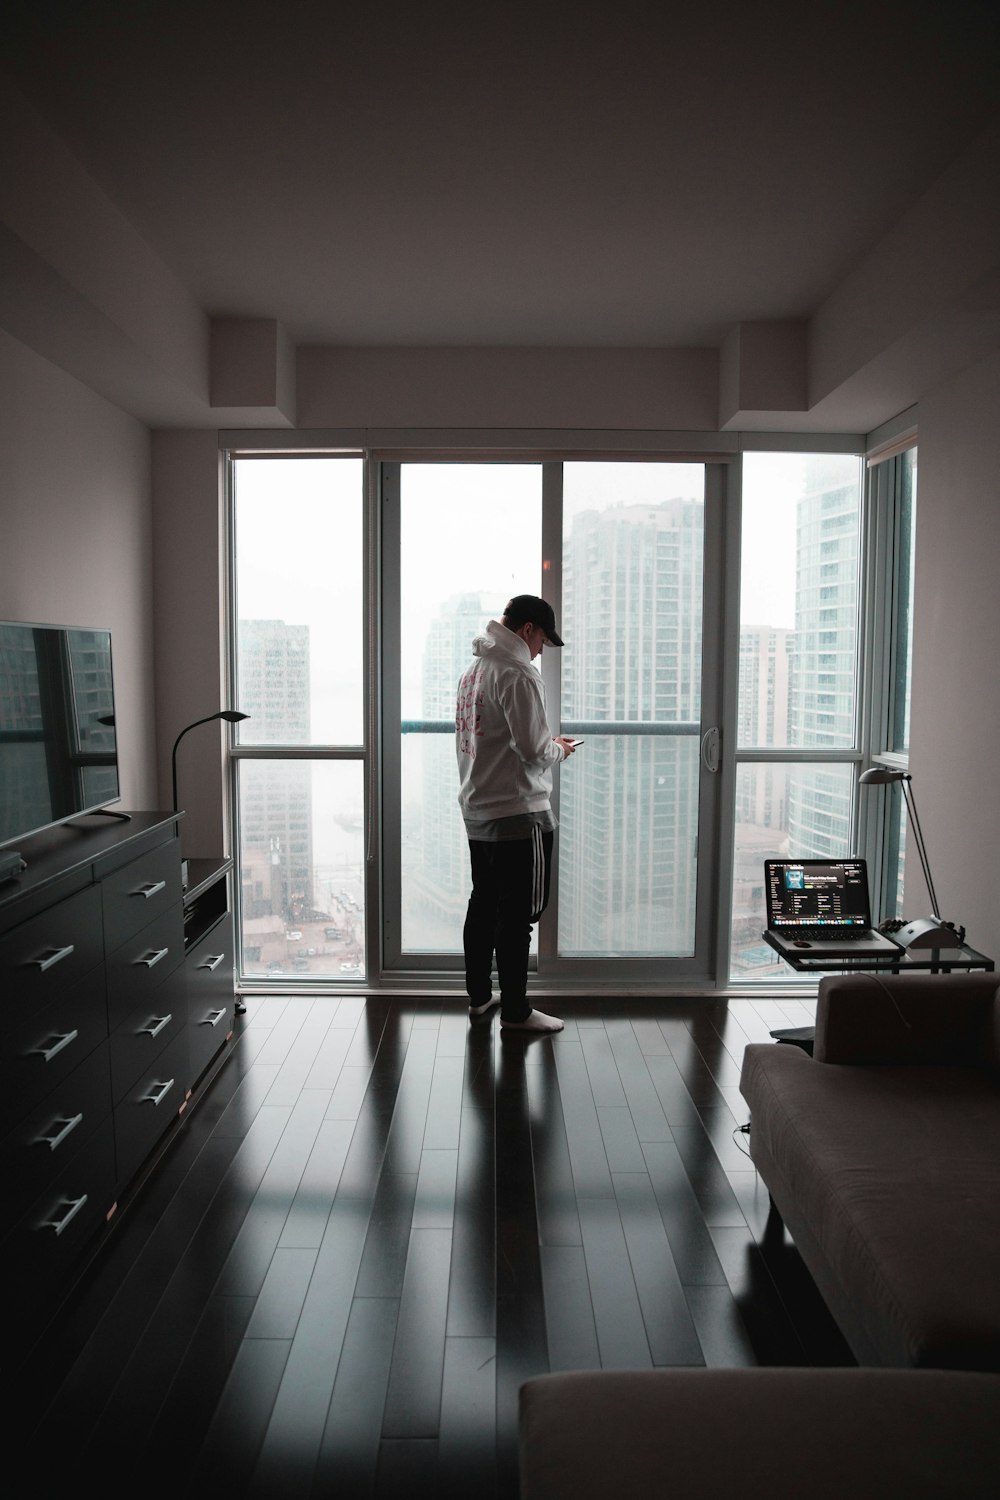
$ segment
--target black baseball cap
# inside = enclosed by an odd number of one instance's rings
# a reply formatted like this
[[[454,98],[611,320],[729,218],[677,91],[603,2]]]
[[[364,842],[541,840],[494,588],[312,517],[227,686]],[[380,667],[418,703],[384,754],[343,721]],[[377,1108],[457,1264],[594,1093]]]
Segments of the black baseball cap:
[[[562,647],[564,643],[556,630],[555,614],[551,605],[540,597],[527,594],[513,596],[506,604],[502,621],[514,630],[526,623],[531,623],[541,628],[545,633],[548,644],[557,647]]]

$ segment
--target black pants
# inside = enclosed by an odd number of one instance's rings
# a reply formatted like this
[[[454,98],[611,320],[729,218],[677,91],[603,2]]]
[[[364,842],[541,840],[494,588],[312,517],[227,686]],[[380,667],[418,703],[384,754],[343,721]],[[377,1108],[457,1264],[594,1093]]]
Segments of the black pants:
[[[463,933],[467,992],[471,1006],[483,1005],[492,995],[491,975],[495,953],[501,1000],[501,1019],[512,1022],[524,1020],[532,1009],[526,997],[531,928],[548,904],[553,833],[536,827],[529,838],[502,842],[469,841],[473,888],[469,900]]]

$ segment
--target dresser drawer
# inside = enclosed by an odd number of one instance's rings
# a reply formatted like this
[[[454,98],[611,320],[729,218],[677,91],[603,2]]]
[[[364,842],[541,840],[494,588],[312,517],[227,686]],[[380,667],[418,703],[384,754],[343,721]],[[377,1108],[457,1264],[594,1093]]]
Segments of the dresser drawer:
[[[143,998],[111,1035],[112,1095],[116,1105],[138,1079],[155,1065],[160,1053],[186,1028],[188,1016],[184,969],[181,965],[165,977],[156,990]],[[188,1081],[186,1077],[181,1081],[186,1085]]]
[[[57,1285],[89,1246],[115,1207],[115,1159],[113,1123],[109,1115],[81,1149],[62,1163],[59,1170],[6,1237],[3,1247],[5,1267],[15,1302],[12,1321],[19,1337],[29,1338],[42,1330],[55,1303]]]
[[[177,902],[158,916],[155,920],[132,936],[106,959],[109,1025],[112,1032],[126,1019],[141,1000],[149,998],[165,979],[184,959],[182,908]]]
[[[186,1027],[163,1051],[155,1063],[130,1089],[114,1110],[118,1179],[123,1186],[127,1185],[162,1135],[175,1121],[188,1096],[186,1080],[189,1073]]]
[[[185,964],[190,1032],[189,1036],[191,1083],[195,1082],[232,1032],[235,1000],[233,922],[228,913],[188,955]]]
[[[93,1049],[107,1039],[108,1027],[104,969],[99,967],[48,1003],[32,1007],[23,1021],[0,1038],[0,1134],[9,1128],[71,1073]]]
[[[105,1040],[44,1098],[16,1123],[0,1145],[0,1165],[2,1169],[5,1195],[5,1221],[10,1222],[46,1185],[63,1171],[64,1163],[78,1153],[111,1114],[111,1094],[108,1044]]]
[[[163,912],[182,900],[179,841],[172,839],[109,874],[102,883],[106,948],[109,953],[148,925]]]
[[[44,912],[8,932],[0,940],[0,1029],[5,1031],[18,1023],[28,1009],[44,1003],[101,963],[104,952],[101,894],[99,886],[91,886],[61,901]]]

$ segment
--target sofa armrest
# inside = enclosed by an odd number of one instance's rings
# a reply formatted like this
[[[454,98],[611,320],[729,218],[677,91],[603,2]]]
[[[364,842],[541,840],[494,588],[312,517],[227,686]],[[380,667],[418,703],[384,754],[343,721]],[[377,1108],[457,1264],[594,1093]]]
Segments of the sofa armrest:
[[[519,1389],[519,1471],[521,1500],[703,1500],[718,1496],[754,1500],[882,1500],[891,1495],[913,1500],[979,1500],[995,1491],[1000,1455],[1000,1375],[959,1371],[761,1367],[574,1371],[541,1375],[524,1382]]]
[[[967,971],[936,975],[925,973],[893,974],[856,973],[824,976],[818,987],[814,1050],[815,1060],[828,1063],[973,1065],[1000,1068],[1000,1006],[997,975],[991,972]]]

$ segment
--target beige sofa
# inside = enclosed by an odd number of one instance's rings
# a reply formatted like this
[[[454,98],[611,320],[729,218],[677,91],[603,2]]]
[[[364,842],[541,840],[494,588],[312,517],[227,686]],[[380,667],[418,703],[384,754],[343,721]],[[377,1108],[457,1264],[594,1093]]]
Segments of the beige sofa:
[[[948,975],[826,976],[819,985],[814,1054],[783,1044],[752,1044],[745,1049],[740,1088],[750,1110],[749,1152],[784,1223],[860,1364],[895,1367],[935,1367],[1000,1372],[1000,999],[996,974],[973,972]]]
[[[752,1044],[745,1050],[741,1088],[750,1110],[750,1152],[776,1207],[859,1361],[857,1368],[600,1371],[546,1375],[527,1382],[520,1391],[520,1500],[606,1500],[607,1496],[688,1500],[731,1494],[745,1500],[879,1500],[898,1495],[911,1500],[968,1500],[1000,1493],[1000,1026],[997,975],[979,972],[947,976],[829,976],[819,984],[814,1054],[784,1043]]]

